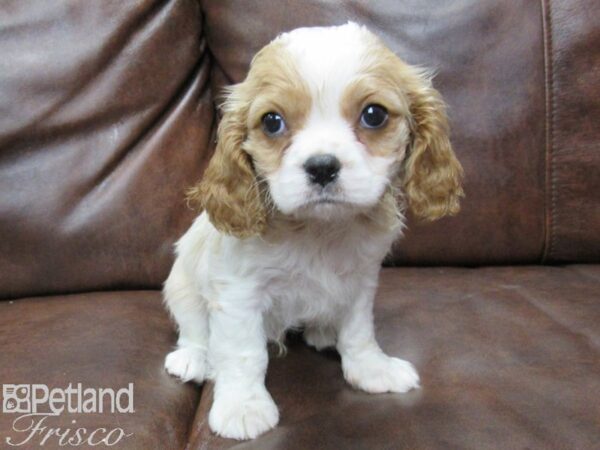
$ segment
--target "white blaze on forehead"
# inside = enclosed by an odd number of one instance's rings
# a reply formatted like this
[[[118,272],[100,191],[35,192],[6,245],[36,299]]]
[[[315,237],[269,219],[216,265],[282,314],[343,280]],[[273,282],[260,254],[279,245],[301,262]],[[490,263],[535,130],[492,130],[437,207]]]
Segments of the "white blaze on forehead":
[[[350,22],[342,26],[299,28],[279,36],[276,40],[284,45],[291,55],[303,80],[309,86],[316,108],[320,105],[330,107],[339,102],[346,86],[361,72],[368,54],[369,43],[373,41],[373,36],[365,27]]]

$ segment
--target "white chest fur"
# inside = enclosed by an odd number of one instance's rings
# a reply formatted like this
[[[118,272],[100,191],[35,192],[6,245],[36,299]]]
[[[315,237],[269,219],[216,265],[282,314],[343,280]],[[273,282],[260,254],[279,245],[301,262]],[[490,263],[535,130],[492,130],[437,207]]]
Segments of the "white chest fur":
[[[270,339],[278,339],[286,329],[311,323],[326,324],[335,319],[359,291],[375,286],[379,267],[397,232],[374,233],[367,225],[358,223],[344,226],[305,228],[279,233],[273,233],[261,238],[253,238],[242,240],[223,235],[215,230],[203,213],[177,245],[180,251],[193,250],[186,254],[180,254],[203,300],[207,302],[209,309],[218,307],[224,302],[245,302],[263,310],[265,331]]]

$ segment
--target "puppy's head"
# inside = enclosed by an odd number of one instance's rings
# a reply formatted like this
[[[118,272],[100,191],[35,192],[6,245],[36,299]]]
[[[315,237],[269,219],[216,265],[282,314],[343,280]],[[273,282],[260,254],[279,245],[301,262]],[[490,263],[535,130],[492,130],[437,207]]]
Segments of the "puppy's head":
[[[451,148],[444,104],[425,73],[404,63],[364,27],[349,23],[343,26],[320,28],[302,28],[281,35],[261,50],[253,59],[247,78],[241,83],[230,88],[223,106],[223,116],[219,127],[217,148],[201,183],[189,193],[208,213],[213,224],[221,231],[240,237],[260,234],[266,227],[271,214],[281,214],[301,220],[328,220],[345,219],[393,201],[399,211],[406,202],[416,216],[430,220],[458,212],[462,169]]]

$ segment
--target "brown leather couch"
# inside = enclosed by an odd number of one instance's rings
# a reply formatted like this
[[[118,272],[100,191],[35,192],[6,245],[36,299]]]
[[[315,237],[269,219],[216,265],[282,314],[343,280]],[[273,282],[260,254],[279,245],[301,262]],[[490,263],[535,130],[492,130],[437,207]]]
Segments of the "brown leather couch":
[[[53,388],[79,383],[89,387],[122,387],[134,382],[135,413],[67,414],[47,418],[47,428],[122,428],[130,435],[115,447],[127,449],[208,449],[229,447],[263,449],[361,448],[366,449],[592,449],[600,447],[600,56],[600,9],[597,0],[411,0],[407,1],[249,0],[242,1],[146,0],[3,0],[0,4],[0,298],[0,384],[43,384]],[[288,355],[271,361],[266,383],[282,413],[279,427],[252,442],[240,443],[214,437],[206,425],[212,387],[180,384],[163,371],[163,358],[175,342],[175,330],[161,304],[160,287],[173,260],[172,245],[195,217],[184,201],[184,190],[199,178],[211,154],[216,118],[214,102],[222,86],[243,79],[252,55],[279,32],[300,26],[339,24],[351,19],[366,24],[409,62],[437,69],[436,85],[448,101],[454,148],[466,171],[466,196],[460,215],[427,225],[410,220],[406,237],[393,249],[383,270],[376,306],[377,337],[386,351],[413,361],[422,376],[422,389],[405,395],[370,395],[352,390],[343,380],[337,354],[312,351],[291,335]],[[15,413],[0,412],[0,449],[24,439],[24,431],[14,431]],[[38,448],[41,432],[20,448]],[[51,435],[43,448],[62,448]]]

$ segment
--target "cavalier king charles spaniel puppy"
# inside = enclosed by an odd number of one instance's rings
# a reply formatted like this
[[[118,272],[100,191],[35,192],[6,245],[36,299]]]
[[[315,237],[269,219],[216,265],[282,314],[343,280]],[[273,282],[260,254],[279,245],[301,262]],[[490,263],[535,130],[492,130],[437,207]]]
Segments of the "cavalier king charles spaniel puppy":
[[[209,415],[209,427],[220,436],[238,439],[253,438],[274,427],[279,419],[278,409],[264,384],[268,360],[267,341],[283,342],[286,330],[303,327],[305,341],[318,350],[332,346],[340,353],[343,376],[354,387],[370,393],[406,392],[419,386],[419,375],[409,362],[384,354],[375,339],[372,308],[382,260],[402,231],[405,211],[409,208],[415,216],[430,220],[459,211],[462,169],[451,148],[444,104],[426,72],[403,62],[366,28],[351,22],[341,26],[297,29],[280,35],[254,56],[246,80],[227,89],[217,134],[216,150],[199,185],[190,190],[189,198],[204,210],[176,245],[176,260],[164,287],[165,302],[180,331],[176,350],[166,356],[165,370],[185,381],[214,380],[214,399]]]

